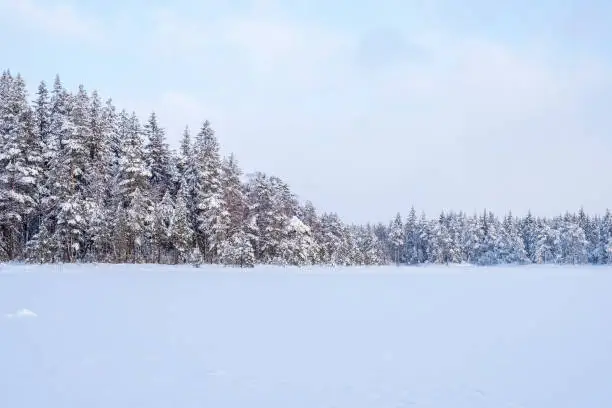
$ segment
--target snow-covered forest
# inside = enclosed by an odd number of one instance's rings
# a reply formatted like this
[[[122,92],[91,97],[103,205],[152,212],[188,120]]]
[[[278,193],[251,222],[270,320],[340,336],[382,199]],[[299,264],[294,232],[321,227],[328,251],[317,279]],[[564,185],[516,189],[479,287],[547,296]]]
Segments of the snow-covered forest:
[[[185,129],[178,151],[168,145],[164,128],[153,112],[143,124],[136,114],[117,109],[111,100],[103,100],[97,92],[88,93],[82,85],[74,92],[67,91],[57,76],[51,88],[41,81],[35,96],[29,96],[24,78],[4,71],[0,80],[0,261],[60,262],[213,263],[247,266],[262,263],[301,265],[316,264],[349,265],[447,263],[497,264],[502,263],[612,263],[612,213],[592,217],[582,211],[553,218],[519,217],[509,214],[500,218],[488,211],[473,215],[449,211],[431,219],[409,207],[405,217],[398,215],[387,225],[346,225],[336,213],[318,213],[310,201],[301,202],[283,179],[260,172],[244,175],[233,155],[222,157],[217,136],[206,119],[199,129]]]

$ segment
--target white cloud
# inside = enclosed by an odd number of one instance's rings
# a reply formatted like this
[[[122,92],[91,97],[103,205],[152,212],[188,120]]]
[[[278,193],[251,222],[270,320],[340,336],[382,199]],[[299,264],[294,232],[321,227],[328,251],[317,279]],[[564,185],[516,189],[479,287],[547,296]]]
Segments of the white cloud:
[[[260,19],[247,18],[229,19],[221,23],[221,29],[224,40],[239,46],[247,53],[258,69],[266,71],[274,69],[277,64],[287,68],[287,63],[292,63],[293,68],[300,66],[307,68],[315,64],[327,61],[334,57],[335,53],[351,44],[351,39],[339,32],[313,24],[309,24],[297,21],[283,21]]]
[[[50,5],[46,2],[31,0],[0,0],[0,10],[4,11],[5,16],[11,20],[15,19],[35,29],[42,30],[53,35],[66,36],[79,40],[100,41],[103,37],[101,28],[96,21],[78,13],[76,10],[68,5],[56,4],[58,5]]]

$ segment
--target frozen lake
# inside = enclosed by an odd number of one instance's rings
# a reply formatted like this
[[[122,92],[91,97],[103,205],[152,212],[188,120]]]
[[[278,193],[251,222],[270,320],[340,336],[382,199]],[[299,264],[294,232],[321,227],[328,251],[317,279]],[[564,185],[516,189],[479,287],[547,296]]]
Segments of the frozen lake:
[[[250,270],[135,265],[61,266],[1,265],[0,270],[0,406],[10,408],[152,407],[201,408],[380,408],[403,407],[466,408],[603,408],[612,406],[612,267],[517,267],[483,268],[463,267],[304,269],[261,267]]]

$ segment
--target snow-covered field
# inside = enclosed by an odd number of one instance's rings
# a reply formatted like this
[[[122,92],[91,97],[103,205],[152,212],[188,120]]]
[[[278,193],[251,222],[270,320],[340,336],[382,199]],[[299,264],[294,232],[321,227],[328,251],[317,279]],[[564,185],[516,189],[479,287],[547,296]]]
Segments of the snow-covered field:
[[[599,408],[612,407],[612,268],[588,267],[472,268],[468,267],[301,269],[261,267],[254,270],[153,266],[32,266],[4,265],[0,267],[0,406],[10,408],[152,407],[201,408],[370,408],[405,407],[468,408]]]

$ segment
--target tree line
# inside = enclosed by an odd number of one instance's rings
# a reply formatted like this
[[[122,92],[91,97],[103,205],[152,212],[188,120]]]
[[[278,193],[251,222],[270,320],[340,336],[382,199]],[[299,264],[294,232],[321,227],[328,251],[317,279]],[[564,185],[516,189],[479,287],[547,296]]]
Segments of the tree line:
[[[186,127],[177,150],[171,149],[166,140],[166,132],[153,112],[143,124],[135,113],[117,109],[111,99],[103,101],[96,91],[88,93],[82,85],[74,92],[68,92],[57,75],[50,89],[43,80],[31,101],[23,77],[4,70],[0,78],[0,261],[18,260],[31,262],[204,263],[249,266],[259,263],[301,265],[319,264],[352,265],[446,263],[465,262],[483,264],[512,263],[612,263],[612,219],[608,211],[603,217],[591,217],[581,212],[550,219],[507,215],[501,220],[489,212],[472,216],[449,211],[432,220],[412,209],[404,220],[399,214],[387,225],[350,225],[343,223],[336,213],[318,213],[310,201],[301,202],[283,179],[260,172],[244,175],[234,155],[222,156],[215,132],[207,120],[194,134]]]

